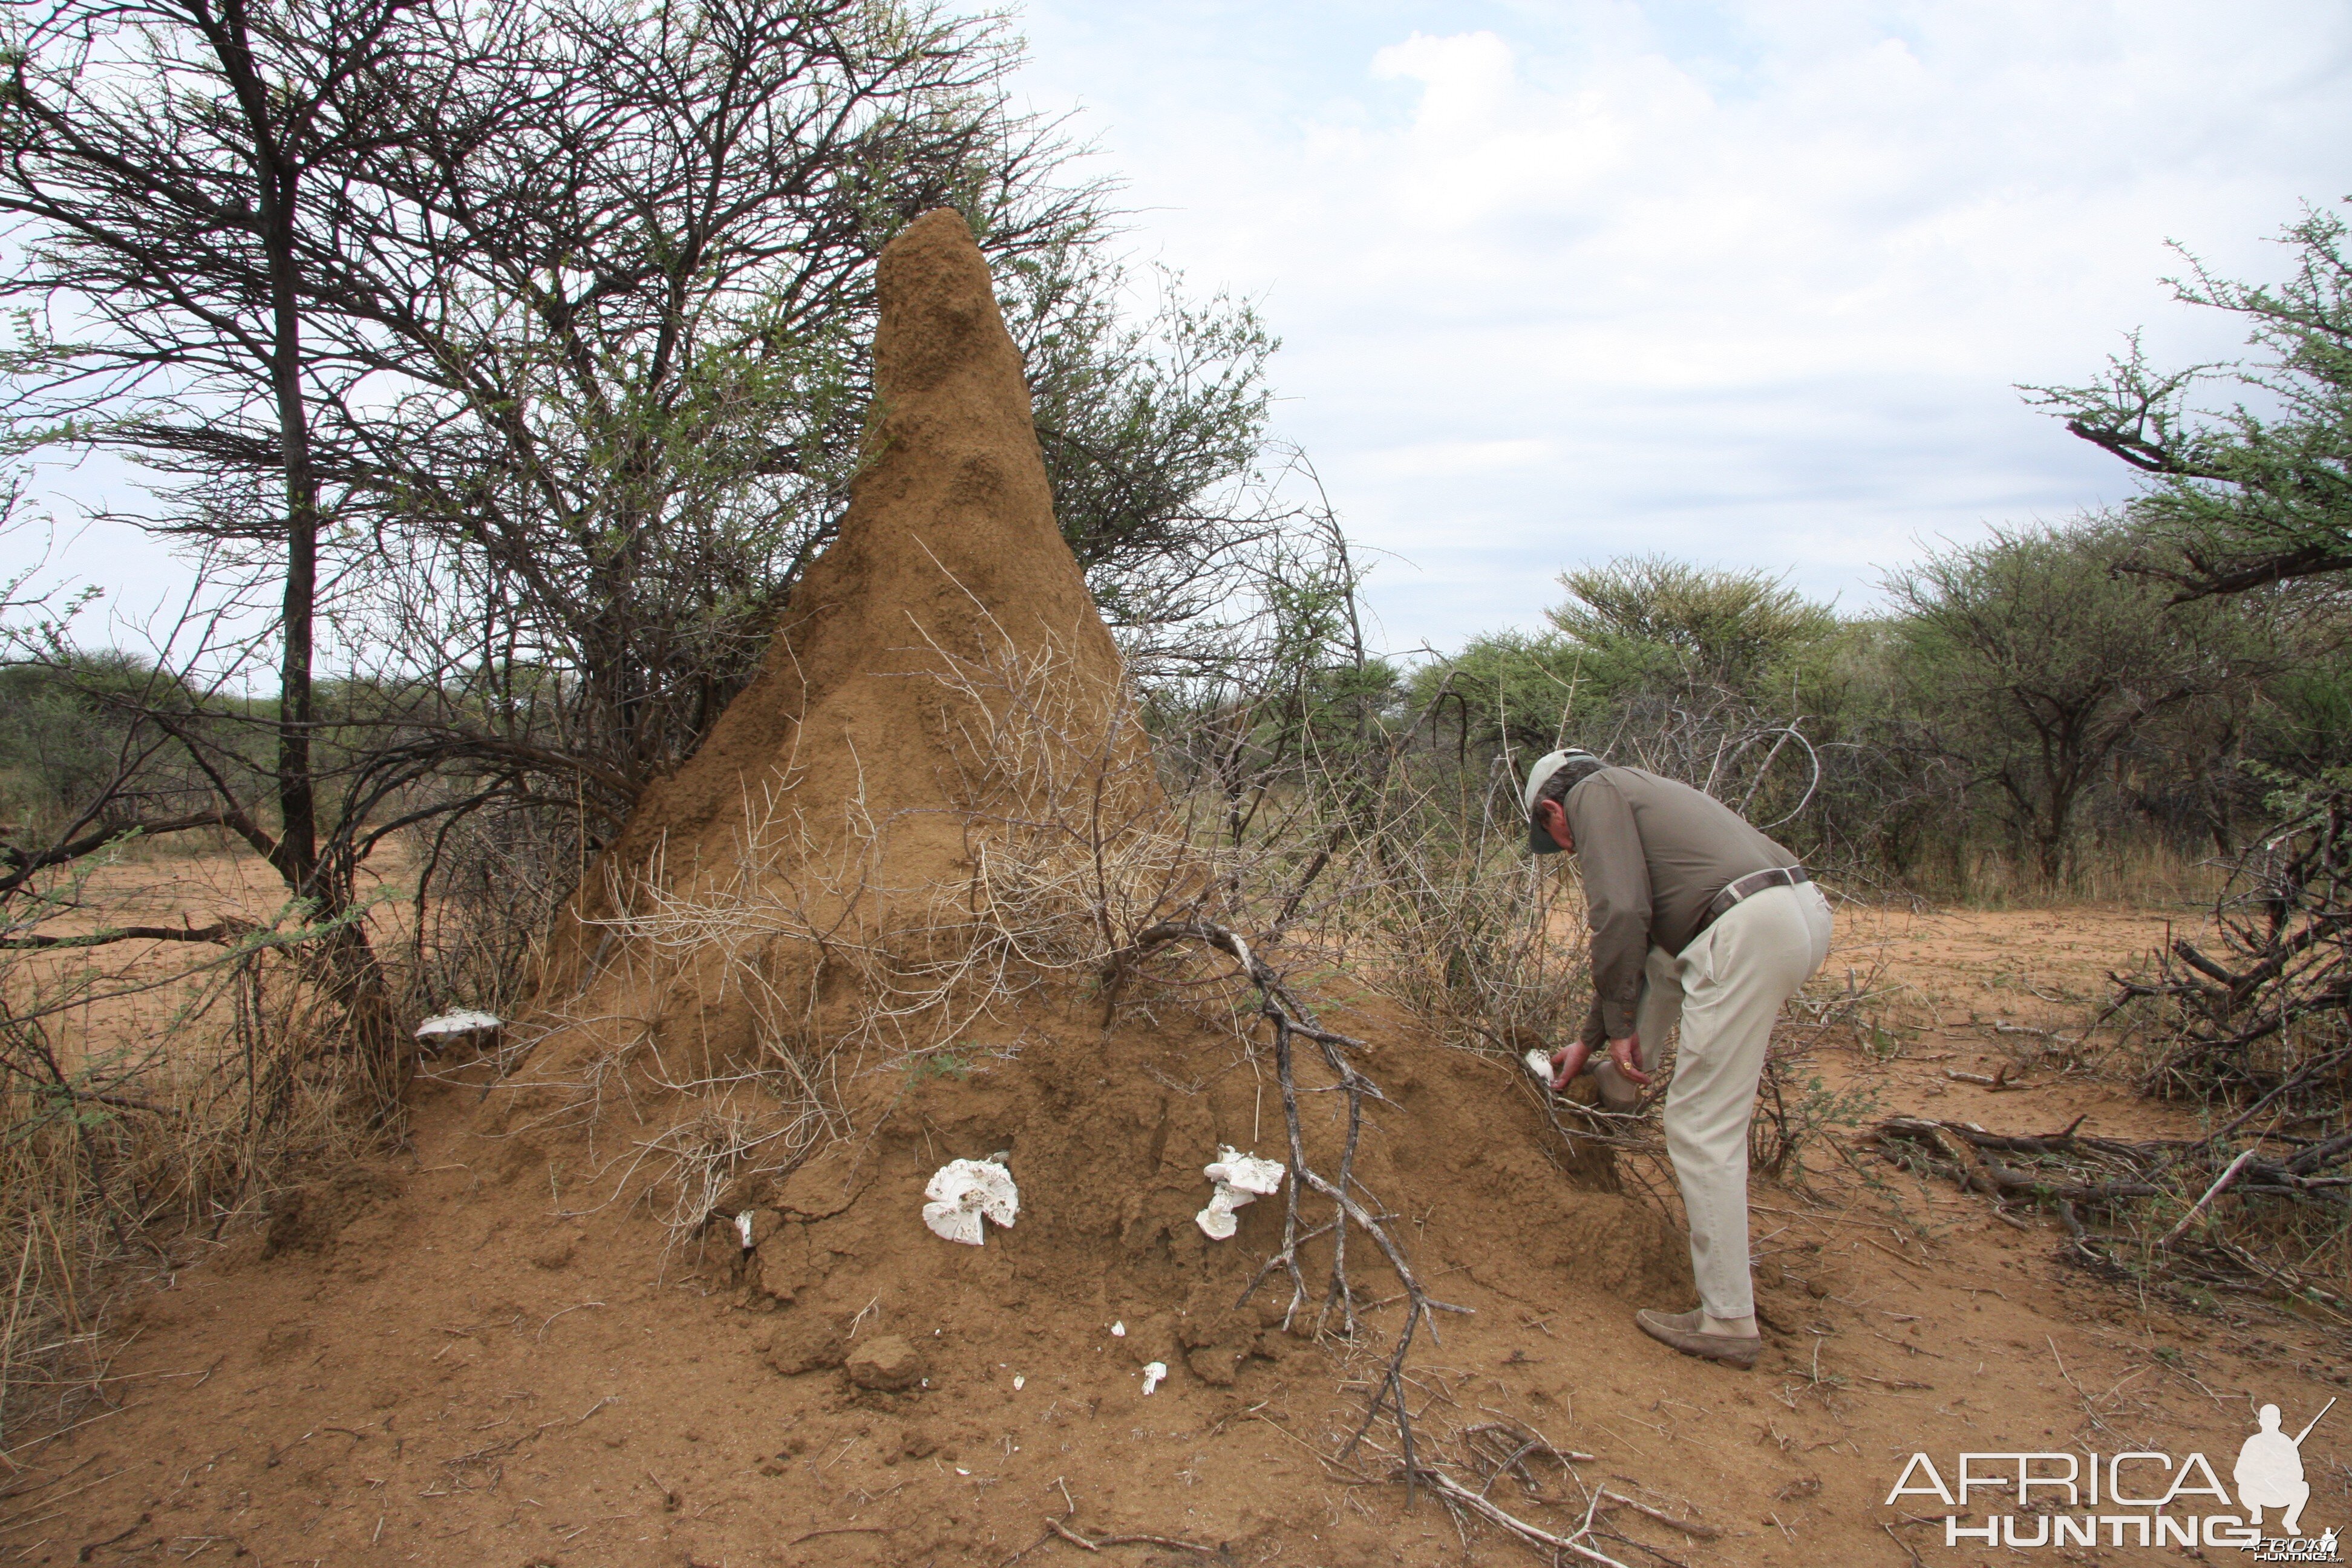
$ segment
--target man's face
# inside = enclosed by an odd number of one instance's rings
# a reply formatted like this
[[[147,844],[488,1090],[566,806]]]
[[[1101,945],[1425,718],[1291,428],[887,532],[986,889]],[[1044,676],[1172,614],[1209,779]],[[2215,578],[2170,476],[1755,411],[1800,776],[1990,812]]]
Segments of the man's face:
[[[1562,804],[1559,800],[1548,799],[1538,803],[1536,813],[1537,822],[1564,852],[1574,853],[1574,843]]]

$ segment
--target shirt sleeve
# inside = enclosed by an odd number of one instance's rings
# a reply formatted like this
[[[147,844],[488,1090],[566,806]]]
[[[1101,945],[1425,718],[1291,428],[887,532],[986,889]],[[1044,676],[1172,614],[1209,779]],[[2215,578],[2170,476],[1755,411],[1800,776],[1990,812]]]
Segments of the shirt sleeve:
[[[1572,790],[1567,808],[1586,900],[1591,936],[1591,971],[1596,1006],[1608,1038],[1622,1038],[1632,1035],[1650,942],[1652,893],[1644,851],[1628,803],[1604,773]]]

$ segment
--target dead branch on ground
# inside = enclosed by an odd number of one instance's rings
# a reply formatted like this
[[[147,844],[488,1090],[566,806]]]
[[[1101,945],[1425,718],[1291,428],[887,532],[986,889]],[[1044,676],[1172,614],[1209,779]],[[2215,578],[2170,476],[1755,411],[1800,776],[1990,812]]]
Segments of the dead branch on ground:
[[[2232,1147],[2236,1123],[2206,1138],[2126,1140],[2085,1134],[2080,1118],[2062,1131],[2038,1134],[1997,1133],[1968,1122],[1895,1117],[1879,1123],[1865,1142],[1888,1162],[1916,1173],[1937,1175],[1990,1199],[2006,1218],[2011,1205],[2050,1206],[2069,1234],[2062,1257],[2105,1273],[2137,1272],[2228,1289],[2280,1292],[2337,1310],[2345,1299],[2310,1276],[2307,1258],[2300,1267],[2259,1258],[2243,1241],[2231,1239],[2215,1215],[2222,1198],[2312,1210],[2331,1234],[2341,1236],[2352,1205],[2352,1133],[2315,1140],[2256,1133],[2245,1148]],[[2095,1233],[2085,1215],[2105,1222]]]

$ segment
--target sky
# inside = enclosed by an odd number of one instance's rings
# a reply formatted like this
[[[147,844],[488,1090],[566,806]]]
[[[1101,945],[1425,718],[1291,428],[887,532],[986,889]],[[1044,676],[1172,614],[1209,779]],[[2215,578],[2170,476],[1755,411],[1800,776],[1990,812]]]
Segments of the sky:
[[[1094,142],[1097,171],[1122,179],[1133,252],[1255,302],[1285,345],[1273,366],[1279,432],[1306,449],[1355,541],[1381,553],[1367,590],[1390,648],[1448,647],[1478,632],[1538,626],[1564,568],[1643,552],[1773,573],[1851,611],[1872,607],[1882,570],[2000,524],[2053,521],[2129,496],[2129,471],[2024,404],[2015,385],[2092,381],[2136,327],[2159,363],[2238,358],[2241,324],[2173,301],[2177,240],[2227,277],[2278,279],[2287,257],[2273,239],[2303,208],[2352,195],[2352,6],[2272,0],[2240,5],[1927,0],[1922,3],[1225,4],[1223,0],[1031,0],[1015,19],[1032,51],[1019,89]]]
[[[1181,268],[1192,291],[1248,299],[1285,342],[1273,365],[1277,434],[1305,448],[1353,538],[1377,563],[1367,591],[1386,648],[1451,647],[1481,632],[1538,626],[1564,568],[1643,552],[1771,573],[1853,612],[1873,606],[1881,571],[1997,525],[2058,520],[2128,496],[2129,472],[2024,404],[2014,384],[2089,381],[2137,327],[2158,363],[2231,359],[2242,346],[2236,322],[2172,300],[2178,240],[2228,277],[2278,278],[2286,256],[2270,238],[2303,207],[2352,195],[2352,9],[2335,0],[2104,4],[2092,0],[1703,4],[1032,0],[1012,16],[1029,49],[1015,99],[1092,143],[1087,172],[1119,180],[1131,257]],[[185,574],[132,530],[76,522],[82,503],[100,495],[136,503],[120,468],[39,473],[36,493],[60,525],[49,574],[106,587],[116,616],[167,611]],[[38,541],[27,533],[0,547],[0,577]]]

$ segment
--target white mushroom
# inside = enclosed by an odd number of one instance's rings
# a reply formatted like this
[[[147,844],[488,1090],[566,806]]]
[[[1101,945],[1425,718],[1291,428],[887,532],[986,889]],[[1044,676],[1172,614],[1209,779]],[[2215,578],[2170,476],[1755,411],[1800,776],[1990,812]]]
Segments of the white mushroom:
[[[1162,1362],[1154,1361],[1145,1364],[1142,1370],[1142,1394],[1147,1396],[1154,1393],[1157,1387],[1168,1375],[1168,1369]]]
[[[932,1232],[944,1239],[976,1246],[982,1243],[982,1215],[1007,1228],[1014,1223],[1018,1210],[1018,1192],[1009,1170],[996,1161],[953,1160],[935,1173],[925,1188],[924,1222]]]
[[[460,1010],[427,1018],[414,1030],[414,1037],[430,1051],[437,1051],[446,1047],[471,1037],[494,1035],[503,1027],[502,1021],[495,1016],[477,1010]]]
[[[1204,1174],[1214,1184],[1210,1204],[1196,1215],[1196,1224],[1213,1239],[1228,1239],[1236,1232],[1234,1211],[1259,1197],[1278,1192],[1286,1172],[1282,1163],[1242,1153],[1229,1146],[1222,1146],[1219,1160],[1204,1167]]]

